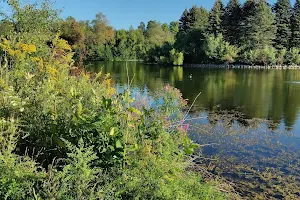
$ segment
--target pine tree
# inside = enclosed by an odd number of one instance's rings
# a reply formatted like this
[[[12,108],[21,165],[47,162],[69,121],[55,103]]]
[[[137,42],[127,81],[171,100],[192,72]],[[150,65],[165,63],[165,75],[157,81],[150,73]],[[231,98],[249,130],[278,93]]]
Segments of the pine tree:
[[[300,47],[300,0],[296,0],[296,2],[293,9],[291,21],[291,28],[292,32],[291,41],[291,46],[294,47]]]
[[[241,9],[239,0],[230,0],[227,5],[225,9],[223,25],[223,30],[224,36],[226,41],[230,42],[232,44],[238,44],[240,41],[240,35],[241,15]]]
[[[287,48],[289,47],[289,45],[291,34],[290,17],[291,19],[291,7],[290,0],[277,0],[279,1],[275,4],[276,20],[277,31],[276,36],[276,46],[278,49]]]
[[[209,14],[209,26],[208,31],[216,36],[220,33],[222,33],[222,20],[224,12],[224,8],[223,4],[221,0],[216,0],[216,3],[215,1],[214,5]]]
[[[179,20],[179,29],[181,33],[187,33],[188,31],[189,16],[189,12],[188,9],[185,9],[180,19]]]
[[[208,24],[208,13],[206,9],[202,7],[198,8],[195,6],[192,7],[192,8],[188,10],[186,8],[182,15],[179,21],[179,28],[181,33],[187,33],[195,29],[199,29],[204,30],[207,28]]]
[[[254,22],[252,21],[255,11],[256,4],[255,3],[253,0],[246,0],[242,8],[242,12],[241,27],[241,44],[245,46],[250,46],[246,43],[248,43],[248,39],[250,34],[249,29],[252,25]]]
[[[193,16],[193,18],[192,20],[194,21],[193,26],[194,29],[199,29],[201,31],[205,31],[207,29],[208,25],[209,14],[207,10],[203,7],[202,6],[199,8],[195,8],[195,7],[190,10],[191,16]]]
[[[140,22],[140,26],[139,24],[138,29],[142,31],[144,34],[146,30],[146,26],[144,22]]]
[[[266,46],[272,46],[276,37],[276,32],[275,17],[269,4],[266,3],[266,0],[259,0],[261,1],[253,0],[247,0],[243,7],[242,33],[242,37],[243,45],[250,49],[262,48]]]

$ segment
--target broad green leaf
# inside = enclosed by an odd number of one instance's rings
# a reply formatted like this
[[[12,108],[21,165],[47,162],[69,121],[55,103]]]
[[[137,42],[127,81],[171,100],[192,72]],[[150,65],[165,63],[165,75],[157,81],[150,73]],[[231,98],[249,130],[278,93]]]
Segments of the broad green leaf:
[[[110,136],[114,136],[115,132],[115,127],[112,127],[110,131]]]
[[[120,140],[117,140],[116,143],[116,148],[123,148],[122,144]]]

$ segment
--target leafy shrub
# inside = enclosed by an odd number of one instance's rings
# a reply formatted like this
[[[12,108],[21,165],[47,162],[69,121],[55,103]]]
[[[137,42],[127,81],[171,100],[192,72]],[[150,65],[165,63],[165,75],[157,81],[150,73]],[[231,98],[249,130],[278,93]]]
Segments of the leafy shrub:
[[[174,49],[173,48],[170,52],[170,61],[171,61],[173,65],[178,66],[183,65],[184,57],[183,53],[181,52],[179,52]]]
[[[82,139],[80,139],[77,147],[76,146],[67,141],[64,141],[66,145],[69,152],[67,155],[67,158],[62,161],[64,165],[60,171],[59,166],[61,165],[52,166],[48,169],[47,176],[44,180],[43,189],[39,191],[41,196],[48,199],[99,199],[102,195],[102,190],[101,186],[103,179],[103,177],[101,169],[97,167],[92,167],[93,163],[97,158],[96,154],[93,151],[93,146],[85,147]]]
[[[244,63],[249,64],[261,64],[265,65],[274,64],[276,63],[276,49],[272,47],[268,46],[265,46],[265,47],[261,49],[257,49],[246,51],[243,53],[241,61],[242,60]]]
[[[277,54],[277,56],[276,63],[280,65],[284,64],[286,60],[287,50],[286,48],[283,48],[279,50]]]
[[[287,60],[289,64],[295,65],[299,65],[300,63],[300,49],[298,48],[291,48],[287,53]]]
[[[183,53],[178,51],[172,47],[174,46],[168,43],[165,43],[165,44],[160,47],[161,46],[157,46],[151,49],[147,52],[147,57],[146,55],[145,61],[149,63],[153,63],[165,65],[174,65],[176,66],[183,65],[184,57]]]
[[[237,58],[238,52],[239,51],[238,48],[232,45],[231,45],[227,42],[225,42],[223,37],[222,34],[220,34],[216,37],[212,35],[209,35],[206,39],[205,49],[205,53],[209,61],[220,63],[224,62],[231,63],[235,61],[235,58]]]
[[[40,46],[44,47],[44,43],[33,39],[31,44],[28,40],[22,41],[18,35],[11,35],[12,40],[1,40],[0,47],[5,65],[0,70],[0,134],[0,197],[4,199],[119,199],[134,199],[138,198],[161,199],[183,199],[187,197],[192,199],[223,198],[212,186],[203,183],[198,175],[185,170],[189,163],[185,161],[186,155],[192,153],[198,146],[189,139],[183,117],[182,108],[187,104],[178,89],[167,86],[157,93],[153,95],[154,105],[137,107],[138,102],[131,98],[131,92],[128,88],[122,94],[117,94],[109,75],[87,73],[82,69],[75,68],[72,49],[65,40],[61,39],[57,33],[53,33],[49,39],[52,47],[47,49],[48,54],[39,52]],[[11,119],[18,119],[19,123],[14,124]],[[25,155],[30,155],[37,160],[31,159]],[[166,47],[168,56],[170,49]],[[29,29],[25,34],[31,34]]]
[[[16,143],[18,138],[18,124],[12,119],[7,120],[2,118],[0,121],[0,199],[14,199],[18,200],[23,199],[30,199],[29,196],[33,196],[35,192],[34,187],[35,189],[36,184],[43,179],[44,175],[43,171],[39,170],[37,164],[33,161],[27,156],[19,156],[13,153],[16,147]]]

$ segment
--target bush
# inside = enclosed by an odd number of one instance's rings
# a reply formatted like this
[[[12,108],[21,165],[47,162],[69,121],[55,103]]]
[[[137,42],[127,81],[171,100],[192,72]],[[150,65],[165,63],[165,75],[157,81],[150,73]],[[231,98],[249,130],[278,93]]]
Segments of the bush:
[[[285,63],[286,60],[287,50],[286,48],[283,48],[279,50],[277,54],[277,59],[276,64],[277,64],[281,65]]]
[[[211,62],[219,63],[223,63],[225,62],[230,63],[234,62],[237,57],[239,49],[238,48],[234,46],[229,44],[229,43],[224,41],[222,34],[220,34],[216,37],[212,35],[207,36],[205,46],[205,53],[207,57],[207,59]]]
[[[288,64],[297,65],[299,65],[300,63],[300,49],[298,48],[291,48],[287,53],[287,58]]]
[[[134,199],[138,198],[155,199],[183,199],[187,197],[193,199],[224,198],[213,186],[202,182],[198,174],[185,171],[188,164],[186,156],[199,146],[189,139],[183,117],[182,108],[187,104],[178,90],[169,86],[163,88],[156,94],[152,94],[152,98],[155,103],[134,101],[129,88],[118,95],[108,75],[87,73],[82,69],[74,68],[74,53],[66,41],[60,38],[57,33],[51,36],[51,47],[46,55],[39,52],[39,47],[45,44],[38,41],[31,43],[16,39],[19,35],[11,35],[12,40],[3,39],[0,43],[0,49],[3,53],[4,67],[0,68],[0,199]],[[19,119],[17,123],[10,119]]]
[[[171,65],[178,66],[183,65],[184,57],[183,53],[182,52],[178,52],[177,50],[173,48],[173,45],[167,43],[160,47],[158,46],[149,50],[145,59],[146,62],[154,64]]]
[[[183,65],[184,57],[183,53],[181,52],[179,52],[174,49],[173,48],[170,52],[170,61],[173,65],[178,66]]]
[[[181,123],[182,117],[181,109],[186,103],[182,98],[179,91],[169,86],[164,87],[158,94],[153,96],[154,101],[158,102],[155,107],[148,106],[138,107],[136,102],[131,98],[131,94],[128,89],[122,94],[117,95],[108,76],[99,74],[95,76],[72,67],[73,62],[71,58],[73,54],[65,41],[56,37],[52,42],[50,57],[35,57],[34,53],[24,51],[21,56],[15,54],[20,46],[1,44],[2,50],[7,52],[14,64],[7,70],[1,70],[1,79],[0,102],[0,117],[7,119],[11,116],[18,118],[22,122],[18,128],[21,137],[13,142],[19,148],[13,148],[10,152],[18,162],[12,162],[11,166],[3,165],[2,170],[11,167],[12,173],[2,173],[2,195],[15,199],[20,199],[33,197],[65,199],[93,199],[110,197],[128,199],[137,197],[159,199],[168,199],[188,197],[200,199],[212,196],[223,198],[213,187],[200,182],[199,176],[193,173],[185,171],[186,166],[185,155],[192,152],[196,146],[188,137],[186,131]],[[33,155],[37,152],[43,152],[36,158],[44,165],[40,173],[36,163],[28,158],[12,154],[13,149],[21,156],[26,152]],[[54,158],[64,161],[58,165],[51,166]],[[22,170],[24,178],[14,178],[19,172],[15,170]],[[202,189],[195,191],[193,187],[197,182]],[[102,178],[102,170],[106,171],[106,175]],[[146,184],[142,187],[138,184]],[[28,65],[32,68],[23,67]],[[3,161],[8,158],[4,156]],[[152,178],[147,179],[151,174]],[[79,144],[77,148],[73,146]],[[50,163],[50,168],[46,168]]]
[[[244,52],[241,57],[242,62],[247,63],[245,64],[250,64],[267,65],[271,65],[276,63],[276,49],[272,47],[268,46],[263,47],[265,48],[260,49],[256,49]]]
[[[11,119],[6,119],[1,118],[0,121],[0,199],[29,199],[34,196],[36,184],[40,181],[45,177],[43,171],[39,170],[37,164],[33,161],[27,156],[19,156],[13,153],[16,147],[16,143],[18,139],[18,123]]]

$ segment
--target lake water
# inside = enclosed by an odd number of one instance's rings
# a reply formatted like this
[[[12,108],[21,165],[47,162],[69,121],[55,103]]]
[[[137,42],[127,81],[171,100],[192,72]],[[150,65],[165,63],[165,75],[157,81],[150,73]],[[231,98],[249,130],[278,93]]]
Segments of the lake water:
[[[290,197],[300,198],[299,192],[284,191],[290,188],[300,191],[300,88],[300,70],[282,70],[270,69],[266,70],[242,69],[212,69],[173,67],[167,67],[152,65],[145,65],[139,62],[92,62],[91,69],[105,73],[109,73],[118,86],[127,85],[128,80],[126,67],[127,65],[129,77],[132,78],[132,87],[154,91],[168,84],[177,88],[182,92],[184,98],[192,102],[201,91],[201,95],[196,101],[191,113],[193,117],[204,116],[209,119],[194,120],[195,125],[193,130],[197,130],[197,124],[200,131],[191,133],[191,138],[201,144],[217,143],[217,147],[211,146],[204,148],[204,155],[212,159],[218,157],[220,161],[205,162],[200,160],[198,164],[218,166],[211,170],[215,174],[220,175],[234,182],[241,179],[253,182],[253,191],[257,191],[257,194],[250,194],[245,190],[235,187],[243,196],[261,197],[256,195],[262,195],[271,188],[272,192],[267,198],[275,198],[279,199]],[[255,176],[261,176],[262,172],[267,172],[272,169],[273,176],[269,179],[276,180],[282,177],[283,181],[276,183],[281,189],[272,188],[274,183]],[[231,125],[224,127],[216,122],[221,119],[229,120]],[[294,182],[287,184],[284,180],[291,176],[295,178]],[[203,127],[215,134],[208,134],[202,131]],[[231,169],[229,164],[224,166],[224,162],[231,162]],[[247,187],[251,187],[245,183],[241,183]],[[262,122],[258,119],[268,120]],[[242,129],[241,124],[245,125]],[[238,179],[235,178],[238,174]]]

